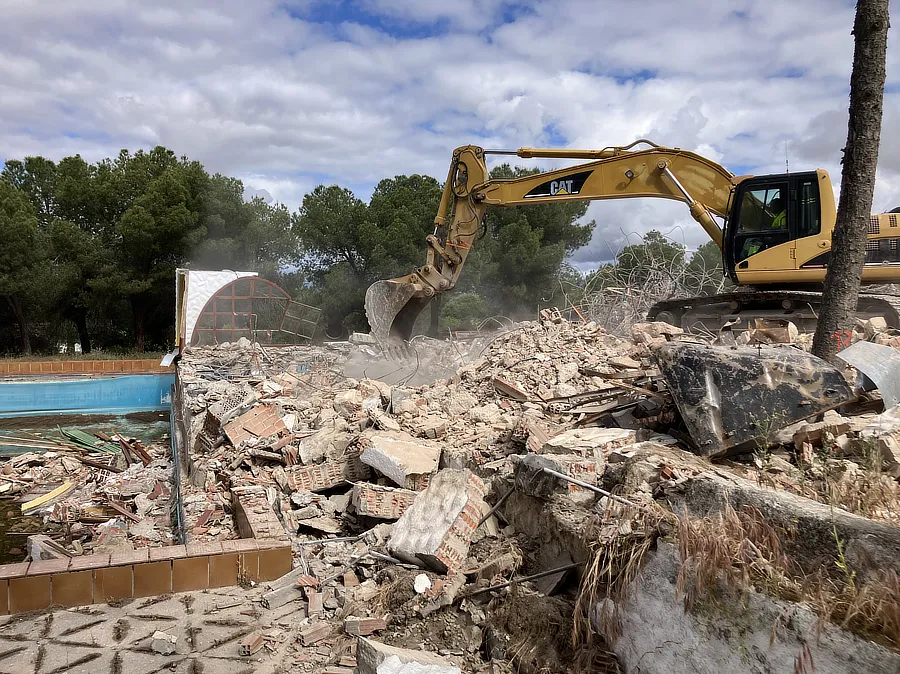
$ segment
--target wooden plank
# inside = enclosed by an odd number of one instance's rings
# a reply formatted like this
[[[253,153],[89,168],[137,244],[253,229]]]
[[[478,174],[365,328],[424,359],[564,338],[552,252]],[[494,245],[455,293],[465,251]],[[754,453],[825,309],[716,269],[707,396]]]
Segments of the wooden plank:
[[[74,489],[74,483],[67,481],[55,489],[31,501],[22,504],[21,509],[23,514],[54,502]]]

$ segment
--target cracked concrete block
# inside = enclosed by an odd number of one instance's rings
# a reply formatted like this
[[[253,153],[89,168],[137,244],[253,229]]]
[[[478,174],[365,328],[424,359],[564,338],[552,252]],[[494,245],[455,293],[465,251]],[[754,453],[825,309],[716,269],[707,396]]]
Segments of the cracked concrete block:
[[[415,563],[422,563],[442,573],[458,569],[466,559],[471,541],[478,523],[486,509],[483,499],[485,491],[484,483],[479,477],[467,470],[444,469],[435,474],[427,488],[417,496],[413,503],[393,526],[388,548],[394,556]]]
[[[461,670],[446,659],[434,653],[427,651],[415,651],[391,646],[362,637],[360,637],[357,646],[357,674],[461,674]]]
[[[402,488],[417,490],[425,488],[432,474],[437,471],[440,459],[440,449],[423,444],[408,434],[400,432],[380,432],[367,435],[364,441],[366,447],[360,455],[360,460],[380,473]]]
[[[516,489],[532,496],[540,498],[548,498],[554,494],[583,495],[593,496],[593,492],[584,488],[543,472],[544,467],[593,485],[597,485],[597,460],[590,458],[584,458],[578,455],[555,455],[527,455],[514,457],[515,465],[514,472]]]
[[[634,444],[636,437],[635,431],[628,429],[591,427],[593,428],[574,429],[566,431],[550,438],[544,443],[540,450],[541,454],[568,454],[594,458],[601,461],[605,461],[609,454],[614,450]]]

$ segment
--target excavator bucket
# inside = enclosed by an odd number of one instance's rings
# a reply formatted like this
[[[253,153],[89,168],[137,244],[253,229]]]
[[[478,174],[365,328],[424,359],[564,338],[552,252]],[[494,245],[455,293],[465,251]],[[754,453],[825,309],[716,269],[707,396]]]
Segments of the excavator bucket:
[[[365,300],[365,312],[369,323],[371,334],[381,341],[393,338],[408,341],[412,335],[413,326],[419,314],[430,303],[431,297],[414,297],[417,290],[413,283],[385,280],[376,282],[367,289]]]

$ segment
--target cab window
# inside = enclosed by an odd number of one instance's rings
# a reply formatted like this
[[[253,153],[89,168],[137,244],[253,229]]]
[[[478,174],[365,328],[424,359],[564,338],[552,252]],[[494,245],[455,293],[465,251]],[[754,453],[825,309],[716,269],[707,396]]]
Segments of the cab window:
[[[771,232],[787,228],[787,220],[785,216],[786,206],[786,186],[769,186],[769,187],[746,191],[743,196],[739,221],[739,231],[743,233],[754,232]]]
[[[818,186],[816,182],[811,180],[805,180],[799,184],[799,209],[798,230],[797,234],[798,238],[816,235],[820,233],[820,212],[818,194]]]

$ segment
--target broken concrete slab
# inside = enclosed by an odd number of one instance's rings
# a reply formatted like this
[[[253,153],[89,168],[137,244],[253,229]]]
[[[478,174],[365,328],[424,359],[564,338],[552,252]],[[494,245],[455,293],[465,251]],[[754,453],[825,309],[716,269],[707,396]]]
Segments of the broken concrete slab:
[[[884,674],[900,671],[900,655],[876,643],[859,637],[821,619],[806,606],[776,600],[750,589],[739,601],[708,601],[702,611],[685,611],[682,593],[676,589],[681,563],[676,545],[660,541],[656,550],[648,554],[647,560],[628,591],[628,601],[618,606],[619,636],[613,648],[625,672],[639,671],[646,674],[695,674],[699,672],[725,674],[765,674],[771,672],[861,672]],[[614,606],[609,603],[598,605],[594,612],[594,620]],[[797,665],[807,650],[815,669]]]
[[[461,670],[446,659],[434,653],[426,651],[415,651],[387,645],[364,637],[359,637],[357,645],[357,674],[461,674]]]
[[[365,434],[361,442],[364,448],[360,455],[360,460],[386,477],[400,487],[417,491],[425,488],[431,475],[437,471],[440,460],[440,449],[421,443],[408,434],[401,432],[378,432]]]
[[[591,457],[604,462],[611,451],[634,444],[636,437],[636,431],[628,429],[591,427],[569,430],[549,438],[540,449],[541,454],[566,454],[579,455],[583,457]]]
[[[634,342],[638,344],[650,345],[663,343],[667,341],[667,337],[673,337],[684,333],[682,329],[667,323],[656,321],[657,322],[639,323],[633,324],[631,328],[631,335]]]
[[[722,511],[728,506],[738,510],[745,507],[756,508],[775,529],[795,532],[785,541],[786,551],[801,567],[807,564],[809,572],[817,571],[823,559],[838,559],[842,554],[861,578],[888,570],[900,573],[900,528],[849,513],[843,510],[787,492],[762,487],[746,479],[718,471],[701,473],[681,482],[666,492],[665,497],[674,512],[688,512],[701,517]]]
[[[391,537],[388,544],[391,554],[410,563],[424,564],[442,573],[458,569],[465,560],[478,523],[487,508],[484,502],[485,486],[480,478],[468,470],[444,469],[435,474],[427,488],[417,496],[413,503],[393,526]]]
[[[696,452],[703,456],[715,456],[752,449],[753,441],[768,442],[780,428],[852,400],[854,395],[840,371],[817,357],[791,347],[720,347],[684,342],[671,342],[659,346],[655,351],[663,376],[694,443]]]

